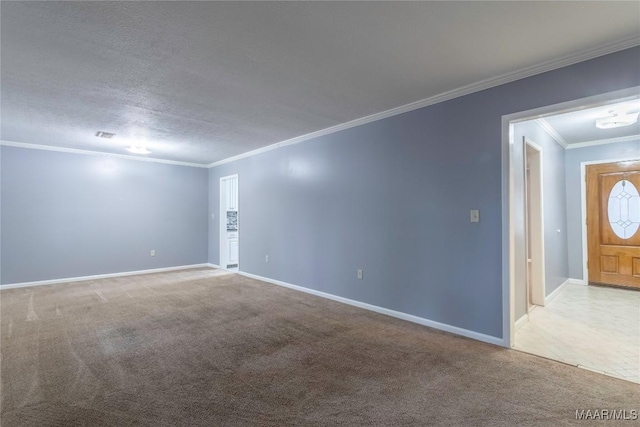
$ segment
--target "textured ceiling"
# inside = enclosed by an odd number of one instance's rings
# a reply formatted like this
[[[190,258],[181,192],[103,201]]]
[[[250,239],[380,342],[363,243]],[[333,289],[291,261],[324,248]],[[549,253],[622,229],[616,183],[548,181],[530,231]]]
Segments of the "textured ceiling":
[[[1,136],[2,140],[120,153],[130,140],[145,140],[154,157],[205,164],[445,92],[481,80],[640,34],[640,2],[597,2],[125,2],[1,2]],[[112,141],[94,137],[97,130],[117,133]]]
[[[640,121],[632,125],[617,128],[607,129],[598,129],[595,124],[596,119],[609,116],[612,111],[620,114],[629,113],[636,113],[640,112],[640,100],[635,99],[623,102],[619,102],[593,108],[584,109],[544,118],[551,125],[558,135],[560,135],[568,145],[610,139],[614,139],[635,136],[640,136]]]

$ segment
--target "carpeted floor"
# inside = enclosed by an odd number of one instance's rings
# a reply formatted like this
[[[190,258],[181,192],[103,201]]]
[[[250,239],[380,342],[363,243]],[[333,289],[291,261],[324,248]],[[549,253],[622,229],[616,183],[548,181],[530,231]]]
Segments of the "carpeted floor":
[[[262,282],[209,269],[198,269],[1,291],[1,426],[294,426],[525,426],[586,424],[575,420],[576,410],[640,409],[640,386],[526,354],[478,342]]]

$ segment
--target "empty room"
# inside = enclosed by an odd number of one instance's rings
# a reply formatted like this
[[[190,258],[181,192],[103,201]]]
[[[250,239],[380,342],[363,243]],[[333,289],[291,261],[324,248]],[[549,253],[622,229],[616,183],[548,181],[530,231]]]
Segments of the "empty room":
[[[566,426],[595,420],[624,425],[638,423],[640,404],[640,3],[632,1],[379,2],[271,1],[1,1],[0,20],[0,426]]]

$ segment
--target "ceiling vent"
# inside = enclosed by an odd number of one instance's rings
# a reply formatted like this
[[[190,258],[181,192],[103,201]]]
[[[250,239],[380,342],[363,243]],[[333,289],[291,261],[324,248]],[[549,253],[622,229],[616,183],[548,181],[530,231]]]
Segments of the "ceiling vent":
[[[97,137],[103,138],[110,139],[114,136],[115,136],[115,133],[105,132],[101,131],[97,131],[95,135]]]

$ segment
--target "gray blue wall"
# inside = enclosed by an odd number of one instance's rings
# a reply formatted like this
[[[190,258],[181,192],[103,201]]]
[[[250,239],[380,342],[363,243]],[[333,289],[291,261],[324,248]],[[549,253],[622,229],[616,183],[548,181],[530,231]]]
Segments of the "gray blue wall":
[[[581,162],[605,160],[632,159],[640,159],[640,139],[633,141],[572,149],[566,150],[565,162],[566,168],[567,209],[569,272],[571,278],[578,279],[587,279],[583,277],[582,230],[581,173]]]
[[[217,214],[209,229],[209,261],[218,264],[218,177],[239,173],[240,270],[399,311],[492,336],[502,337],[502,263],[501,120],[504,115],[640,85],[640,48],[633,48],[424,108],[212,168],[210,172],[210,213]],[[481,223],[469,223],[469,209],[481,209]],[[355,279],[358,267],[364,269],[364,280]],[[266,254],[270,255],[270,263],[263,261]]]
[[[634,48],[462,97],[213,168],[208,172],[202,169],[73,154],[2,147],[1,280],[2,284],[136,270],[206,262],[218,263],[218,205],[219,177],[239,173],[240,270],[395,310],[496,337],[502,337],[502,151],[501,120],[504,115],[640,85],[640,48]],[[480,209],[481,223],[469,223],[469,209]],[[364,269],[364,280],[356,279],[356,269]],[[158,251],[155,259],[149,256],[150,248]]]
[[[194,264],[207,262],[207,169],[95,156],[1,146],[0,150],[1,208],[1,284],[7,284]],[[156,257],[150,257],[150,249],[156,249]]]
[[[524,188],[524,174],[523,137],[526,137],[542,148],[543,168],[544,245],[545,255],[545,294],[548,295],[556,289],[569,278],[567,239],[567,211],[565,177],[565,149],[538,125],[533,121],[520,122],[514,126],[514,181],[516,188]],[[515,319],[522,317],[527,311],[526,280],[525,271],[526,267],[524,217],[525,206],[524,195],[520,192],[516,192],[516,215],[521,216],[522,220],[517,222],[514,231],[516,255],[514,259],[524,261],[515,265]]]

